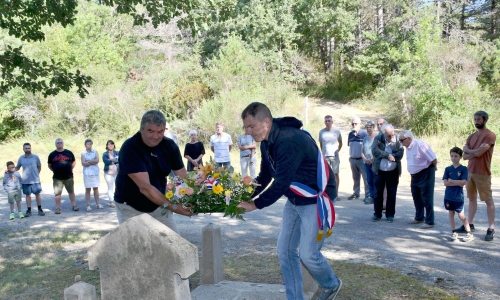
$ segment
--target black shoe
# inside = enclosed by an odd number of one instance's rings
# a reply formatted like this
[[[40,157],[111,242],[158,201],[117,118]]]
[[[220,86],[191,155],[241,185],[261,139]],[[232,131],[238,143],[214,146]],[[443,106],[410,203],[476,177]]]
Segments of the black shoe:
[[[376,222],[380,220],[381,220],[381,218],[376,216],[373,216],[371,220],[373,221],[371,222]]]
[[[339,284],[335,289],[323,289],[317,300],[332,300],[336,297],[342,286],[342,282],[339,278],[338,280]]]
[[[346,199],[351,200],[359,198],[359,195],[353,194]]]
[[[467,233],[466,229],[465,231],[465,226],[463,225],[457,229],[454,230],[454,232],[461,233]],[[471,232],[474,232],[475,230],[474,226],[475,225],[471,224],[470,225]]]
[[[495,231],[494,229],[488,228],[485,238],[485,241],[492,241],[494,239],[494,235]]]
[[[45,216],[45,214],[42,209],[39,209],[38,211],[38,215],[41,216]]]
[[[24,216],[26,217],[30,217],[32,214],[31,210],[27,210]]]

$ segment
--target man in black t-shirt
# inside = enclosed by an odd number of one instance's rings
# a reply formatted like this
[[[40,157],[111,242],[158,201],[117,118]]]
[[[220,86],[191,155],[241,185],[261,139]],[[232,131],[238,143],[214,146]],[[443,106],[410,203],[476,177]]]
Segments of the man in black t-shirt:
[[[184,208],[169,201],[164,197],[168,175],[173,170],[174,174],[183,178],[187,175],[179,149],[173,140],[164,137],[166,119],[160,111],[150,110],[143,115],[139,132],[125,141],[120,150],[119,162],[120,166],[116,180],[115,200],[118,220],[120,224],[130,218],[143,213],[147,213],[173,230],[177,232],[176,226],[172,212],[188,216],[192,215],[189,209]],[[169,210],[166,216],[161,215],[161,206]]]
[[[76,163],[74,155],[70,150],[64,149],[64,144],[63,139],[59,138],[55,140],[56,150],[50,153],[48,159],[48,167],[53,173],[53,185],[56,205],[55,214],[60,214],[61,212],[60,206],[61,202],[61,195],[64,187],[67,190],[74,212],[79,210],[76,204],[74,189],[73,173],[72,171]]]

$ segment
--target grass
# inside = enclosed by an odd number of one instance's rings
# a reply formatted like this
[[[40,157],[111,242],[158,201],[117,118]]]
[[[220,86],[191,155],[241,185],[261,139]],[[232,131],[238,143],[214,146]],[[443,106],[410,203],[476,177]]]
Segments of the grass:
[[[100,282],[98,270],[89,270],[86,258],[86,250],[99,238],[103,236],[108,232],[66,231],[33,230],[16,232],[0,229],[0,237],[2,241],[0,248],[0,299],[59,299],[63,298],[64,289],[72,285],[74,276],[78,274],[82,276],[82,280],[96,287],[98,297],[100,297]],[[329,261],[336,273],[343,281],[343,287],[337,299],[432,299],[453,300],[457,297],[437,288],[425,286],[415,279],[395,271],[375,266],[336,261]],[[259,260],[253,253],[240,256],[232,255],[225,255],[223,262],[224,276],[225,280],[282,284],[281,272],[276,254],[259,253]],[[199,286],[200,276],[197,272],[190,277],[191,288]]]
[[[74,275],[80,274],[87,283],[99,286],[99,272],[89,270],[85,262],[86,248],[94,243],[97,239],[105,234],[101,232],[71,231],[56,232],[45,230],[34,230],[15,232],[9,232],[3,228],[0,232],[2,243],[0,247],[0,299],[63,299],[63,290],[73,284]]]

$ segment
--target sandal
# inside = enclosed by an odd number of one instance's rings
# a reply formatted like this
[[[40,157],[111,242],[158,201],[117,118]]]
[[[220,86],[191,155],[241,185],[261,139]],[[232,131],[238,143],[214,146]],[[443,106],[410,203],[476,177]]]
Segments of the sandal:
[[[61,209],[60,208],[56,208],[55,210],[55,214],[61,214]]]
[[[73,206],[72,209],[74,211],[79,211],[79,208],[77,206]]]
[[[87,206],[87,210],[88,212],[92,211],[92,208],[89,206]]]
[[[111,208],[114,208],[115,206],[114,202],[110,202],[109,205]]]
[[[96,207],[98,209],[103,209],[104,208],[101,204],[97,204]]]

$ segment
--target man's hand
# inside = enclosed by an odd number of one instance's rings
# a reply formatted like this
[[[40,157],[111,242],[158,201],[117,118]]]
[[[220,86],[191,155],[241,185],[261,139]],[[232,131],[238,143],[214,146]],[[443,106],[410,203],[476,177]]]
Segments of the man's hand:
[[[178,208],[174,211],[177,215],[178,214],[190,217],[194,215],[191,211],[190,207],[186,208],[183,207],[182,204],[178,204],[177,207]]]
[[[242,202],[237,206],[245,209],[245,212],[250,212],[256,209],[257,209],[254,202]]]
[[[391,154],[389,154],[388,159],[390,161],[394,162],[395,160],[394,156]]]

